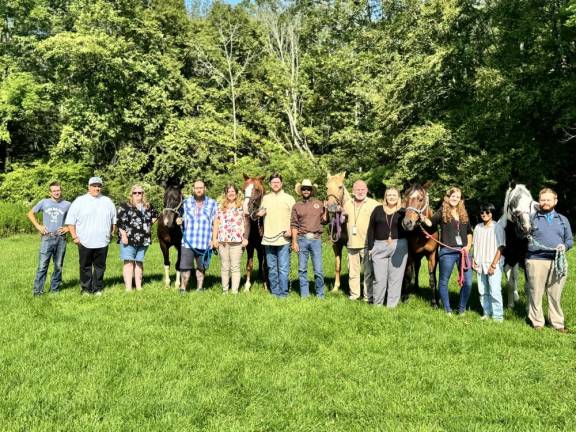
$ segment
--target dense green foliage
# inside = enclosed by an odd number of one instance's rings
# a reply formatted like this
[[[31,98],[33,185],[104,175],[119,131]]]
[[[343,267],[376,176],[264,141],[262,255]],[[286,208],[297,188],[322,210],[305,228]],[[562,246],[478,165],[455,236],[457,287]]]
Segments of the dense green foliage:
[[[154,186],[174,175],[188,181],[201,176],[217,189],[231,179],[239,181],[243,171],[259,175],[279,168],[291,184],[304,175],[322,183],[326,171],[343,171],[369,180],[372,191],[380,196],[384,184],[434,180],[433,193],[437,199],[448,184],[460,184],[467,199],[490,199],[500,204],[506,184],[512,178],[528,184],[534,193],[543,185],[553,185],[559,192],[561,210],[573,217],[576,204],[576,167],[573,136],[576,125],[576,2],[567,0],[260,0],[232,6],[220,2],[169,0],[4,0],[0,5],[0,167],[7,176],[18,167],[39,159],[57,167],[74,162],[101,173],[118,185],[141,181]],[[19,201],[23,184],[13,187]]]
[[[207,277],[208,291],[180,297],[175,290],[162,289],[162,259],[157,243],[147,251],[144,292],[127,294],[122,290],[120,253],[115,245],[111,247],[105,281],[107,288],[102,298],[84,297],[79,295],[77,249],[70,243],[64,266],[64,293],[34,299],[31,294],[39,244],[37,236],[16,236],[0,240],[0,272],[2,276],[0,375],[0,430],[7,431],[89,430],[94,431],[504,431],[567,431],[576,429],[574,389],[576,382],[574,334],[563,335],[549,329],[537,333],[524,323],[524,303],[506,312],[504,324],[480,321],[477,289],[471,296],[471,310],[463,317],[447,317],[444,312],[432,310],[425,298],[414,297],[394,311],[349,301],[344,295],[329,295],[325,301],[301,300],[295,292],[282,302],[264,293],[258,283],[251,294],[220,295],[218,259],[214,258]],[[562,299],[569,328],[576,326],[576,285],[571,273]],[[333,254],[325,247],[327,282],[333,283]],[[298,289],[295,261],[291,273],[293,291]],[[575,253],[568,253],[571,269],[576,267]],[[426,288],[427,277],[423,268],[421,283]],[[457,296],[454,276],[450,295]]]

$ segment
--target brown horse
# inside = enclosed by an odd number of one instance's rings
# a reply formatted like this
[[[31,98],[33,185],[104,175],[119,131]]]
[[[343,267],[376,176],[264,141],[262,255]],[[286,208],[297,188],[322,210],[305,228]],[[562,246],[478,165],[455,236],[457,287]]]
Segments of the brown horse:
[[[436,279],[436,269],[438,261],[437,254],[438,242],[438,232],[432,228],[427,229],[422,226],[420,220],[420,214],[430,218],[434,212],[429,205],[428,184],[423,186],[417,185],[411,186],[405,193],[405,200],[404,205],[406,213],[402,223],[403,227],[407,233],[409,252],[404,282],[402,298],[406,300],[409,294],[409,287],[413,276],[414,278],[414,291],[418,291],[419,287],[419,282],[418,278],[422,257],[426,257],[428,265],[429,283],[432,293],[431,306],[437,309],[438,305],[438,297]]]
[[[170,278],[169,274],[170,268],[170,260],[169,249],[173,246],[177,250],[176,273],[175,287],[180,288],[180,261],[181,253],[182,231],[180,226],[176,224],[176,220],[179,215],[179,211],[182,205],[183,200],[182,187],[180,184],[171,184],[166,187],[164,195],[164,208],[158,219],[157,235],[163,256],[164,264],[164,284],[167,289],[170,285]]]
[[[256,251],[259,263],[259,274],[266,290],[268,286],[268,278],[264,246],[262,245],[263,229],[262,218],[255,215],[260,208],[265,191],[263,181],[265,176],[253,177],[244,174],[244,182],[243,186],[244,194],[244,201],[243,205],[245,217],[249,219],[249,227],[248,244],[246,248],[247,253],[246,280],[244,288],[245,293],[249,291],[251,286],[251,277],[253,266],[254,251]]]
[[[347,201],[351,199],[349,194],[344,185],[346,171],[335,175],[328,174],[326,186],[327,190],[327,201],[329,220],[329,234],[335,258],[335,280],[332,292],[338,292],[341,281],[342,251],[348,240],[348,236],[344,220],[342,217],[342,208]]]

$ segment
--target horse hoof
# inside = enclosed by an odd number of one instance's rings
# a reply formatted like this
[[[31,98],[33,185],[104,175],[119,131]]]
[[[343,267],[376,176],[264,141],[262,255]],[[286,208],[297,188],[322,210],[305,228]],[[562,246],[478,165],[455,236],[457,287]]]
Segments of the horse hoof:
[[[438,305],[436,303],[432,303],[432,305],[431,305],[433,309],[437,310],[438,309]]]
[[[331,293],[337,293],[339,290],[339,286],[335,286],[331,289]]]

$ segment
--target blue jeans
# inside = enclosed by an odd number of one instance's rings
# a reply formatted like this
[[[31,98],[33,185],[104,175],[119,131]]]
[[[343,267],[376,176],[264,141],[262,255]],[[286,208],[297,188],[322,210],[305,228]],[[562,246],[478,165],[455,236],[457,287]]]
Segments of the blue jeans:
[[[503,312],[502,289],[502,270],[499,264],[494,271],[493,275],[489,275],[485,273],[478,273],[477,276],[478,289],[480,297],[480,301],[483,309],[483,315],[493,317],[494,320],[503,320]]]
[[[269,272],[268,276],[270,285],[271,293],[277,297],[288,297],[288,282],[290,262],[290,243],[282,246],[274,246],[266,245],[265,247],[266,259]]]
[[[50,291],[55,292],[59,291],[62,279],[62,268],[67,245],[65,236],[42,236],[39,255],[39,263],[34,283],[33,294],[41,294],[44,290],[44,286],[50,262],[53,259],[54,266],[51,278],[51,284]]]
[[[300,293],[301,297],[309,297],[308,266],[308,258],[310,254],[312,259],[317,297],[322,298],[324,297],[324,280],[323,273],[322,250],[322,239],[308,239],[300,235],[297,240],[299,248],[298,261],[299,259],[299,273]]]
[[[444,308],[447,313],[452,311],[449,300],[448,287],[449,280],[455,265],[460,271],[461,260],[461,256],[459,252],[442,247],[439,249],[439,292]],[[470,268],[464,272],[464,283],[460,290],[460,296],[458,308],[459,313],[465,312],[471,291],[472,279],[472,269]]]

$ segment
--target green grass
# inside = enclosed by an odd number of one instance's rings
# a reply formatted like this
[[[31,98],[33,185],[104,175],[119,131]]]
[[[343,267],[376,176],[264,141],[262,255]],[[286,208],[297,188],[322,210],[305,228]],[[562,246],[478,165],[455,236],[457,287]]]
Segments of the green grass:
[[[150,248],[146,264],[147,281],[144,292],[125,294],[120,279],[120,262],[115,244],[109,253],[105,295],[99,298],[79,296],[76,247],[69,245],[65,266],[63,294],[31,297],[39,244],[37,236],[23,235],[0,240],[1,303],[0,364],[0,431],[153,431],[235,430],[280,431],[448,430],[477,431],[576,430],[576,335],[563,335],[548,329],[537,333],[524,323],[523,305],[507,312],[504,324],[480,321],[476,287],[472,293],[471,310],[463,317],[449,317],[430,308],[426,298],[415,297],[395,310],[378,309],[359,302],[351,303],[344,294],[329,295],[326,301],[300,299],[294,292],[284,301],[269,297],[258,284],[252,293],[235,296],[220,295],[218,259],[213,261],[208,280],[209,291],[180,297],[174,289],[162,289],[162,263],[157,243]],[[570,274],[563,300],[568,327],[576,327],[575,282]],[[332,251],[325,247],[325,263],[329,284],[333,281]],[[295,263],[291,275],[293,288],[297,288]],[[570,265],[576,265],[576,253],[569,254]],[[422,271],[421,284],[427,285]]]

